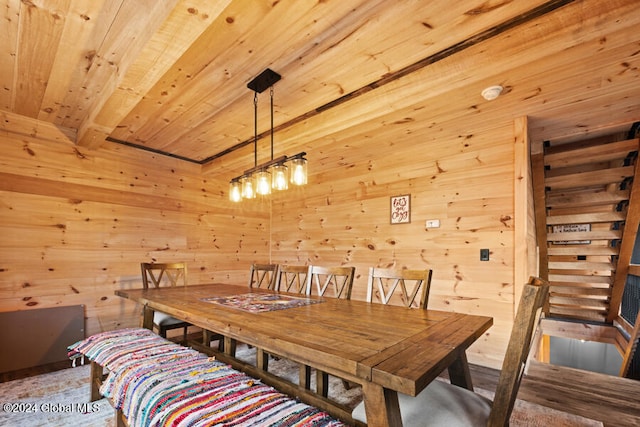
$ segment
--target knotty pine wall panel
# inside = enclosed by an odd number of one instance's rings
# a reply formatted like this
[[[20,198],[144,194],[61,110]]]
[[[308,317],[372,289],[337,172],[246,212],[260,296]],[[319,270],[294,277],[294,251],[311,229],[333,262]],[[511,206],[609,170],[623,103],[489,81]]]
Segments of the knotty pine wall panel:
[[[87,334],[139,324],[139,307],[113,295],[115,290],[142,287],[139,262],[187,261],[189,268],[189,284],[222,281],[245,285],[250,261],[268,259],[269,249],[268,233],[269,213],[259,206],[245,206],[239,210],[227,206],[226,193],[228,182],[201,176],[198,165],[109,143],[94,151],[64,141],[67,135],[44,123],[38,123],[40,133],[35,133],[23,121],[11,116],[0,134],[0,143],[3,147],[0,162],[0,312],[79,304],[86,305]]]
[[[460,135],[429,129],[427,125],[407,120],[404,138],[395,128],[394,139],[386,139],[388,135],[372,135],[364,131],[345,132],[350,139],[337,139],[330,143],[324,138],[308,143],[309,185],[304,188],[304,198],[295,200],[281,195],[273,195],[272,244],[273,261],[292,264],[345,265],[357,267],[352,298],[365,300],[368,268],[372,266],[396,268],[432,268],[433,272],[429,308],[493,316],[495,325],[469,350],[470,361],[499,368],[511,328],[514,306],[514,220],[514,176],[513,123],[500,122],[486,125],[482,132]],[[411,223],[390,225],[390,196],[411,194]],[[440,219],[440,228],[424,229],[427,219]],[[480,261],[480,251],[485,247],[492,253],[488,262]],[[435,132],[441,138],[435,141],[428,136]]]
[[[139,324],[139,307],[112,295],[114,290],[141,287],[139,261],[188,261],[190,283],[222,281],[245,285],[249,263],[270,261],[294,264],[352,265],[356,267],[353,299],[365,299],[368,267],[432,268],[434,273],[429,307],[494,316],[494,326],[472,348],[468,356],[473,362],[499,367],[511,326],[513,306],[513,133],[511,124],[492,124],[477,135],[449,136],[439,130],[437,144],[431,140],[429,130],[408,122],[411,132],[390,142],[386,132],[372,136],[363,129],[336,139],[322,138],[303,148],[309,153],[310,185],[261,200],[232,204],[226,201],[227,179],[211,172],[202,176],[198,166],[109,143],[94,151],[55,141],[64,138],[46,128],[46,138],[29,136],[28,131],[2,134],[2,141],[0,204],[0,231],[5,238],[0,244],[0,311],[72,304],[87,305],[87,333]],[[411,224],[389,224],[390,196],[411,193]],[[425,230],[425,219],[440,219],[441,228]],[[480,248],[491,249],[490,262],[479,262]],[[428,151],[421,142],[429,140]]]

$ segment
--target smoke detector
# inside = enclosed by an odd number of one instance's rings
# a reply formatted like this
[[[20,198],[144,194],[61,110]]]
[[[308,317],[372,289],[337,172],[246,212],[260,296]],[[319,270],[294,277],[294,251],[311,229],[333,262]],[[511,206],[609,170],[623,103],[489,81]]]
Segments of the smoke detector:
[[[489,101],[496,99],[501,93],[503,91],[503,87],[499,85],[494,85],[496,86],[491,86],[484,89],[481,93],[484,99],[488,100]]]

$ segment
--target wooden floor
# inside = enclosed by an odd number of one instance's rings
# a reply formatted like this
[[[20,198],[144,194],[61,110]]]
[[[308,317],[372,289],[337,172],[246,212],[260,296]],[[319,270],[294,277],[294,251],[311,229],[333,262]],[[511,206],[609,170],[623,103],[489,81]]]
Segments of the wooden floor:
[[[640,426],[640,381],[626,378],[532,361],[520,387],[518,398],[534,403],[603,422],[607,426]]]
[[[601,422],[606,426],[640,426],[640,381],[536,362],[531,362],[529,370],[523,379],[518,394],[518,399]],[[474,387],[492,391],[496,389],[499,374],[498,370],[471,364],[470,369]]]
[[[561,411],[603,422],[607,426],[640,426],[640,381],[627,379],[596,373],[542,364],[534,361],[522,382],[518,395],[519,399]],[[57,363],[0,374],[0,383],[43,374],[69,368],[70,360]],[[495,390],[499,374],[498,370],[471,364],[470,368],[474,386],[491,391]],[[447,377],[445,369],[443,376]]]

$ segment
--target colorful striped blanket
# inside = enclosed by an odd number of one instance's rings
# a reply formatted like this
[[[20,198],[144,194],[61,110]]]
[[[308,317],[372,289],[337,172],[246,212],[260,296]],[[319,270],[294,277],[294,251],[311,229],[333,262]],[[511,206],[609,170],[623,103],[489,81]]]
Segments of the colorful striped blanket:
[[[318,409],[298,401],[251,377],[196,351],[165,340],[147,329],[129,328],[97,334],[68,347],[70,359],[85,357],[110,371],[99,392],[111,401],[113,405],[123,413],[131,427],[170,426],[279,426],[319,426],[336,427],[345,425]]]

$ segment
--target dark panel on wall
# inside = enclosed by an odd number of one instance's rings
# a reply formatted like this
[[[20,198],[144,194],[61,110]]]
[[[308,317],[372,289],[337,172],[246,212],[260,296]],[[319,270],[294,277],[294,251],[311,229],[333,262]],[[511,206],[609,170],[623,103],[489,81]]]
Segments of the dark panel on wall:
[[[0,372],[7,372],[67,360],[67,347],[85,337],[84,313],[84,305],[69,306],[0,313]]]

